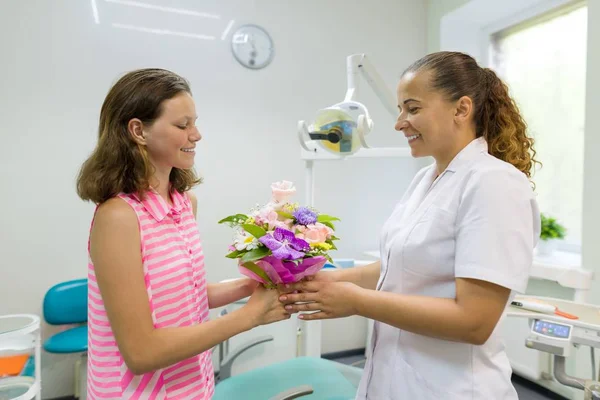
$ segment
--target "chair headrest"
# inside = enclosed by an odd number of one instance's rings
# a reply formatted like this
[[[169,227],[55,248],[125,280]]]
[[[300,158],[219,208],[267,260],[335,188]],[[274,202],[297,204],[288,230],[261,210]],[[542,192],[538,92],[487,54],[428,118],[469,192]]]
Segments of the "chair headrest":
[[[87,322],[87,307],[88,283],[87,279],[76,279],[57,284],[50,288],[44,296],[43,309],[44,318],[46,322],[53,325],[74,324]]]

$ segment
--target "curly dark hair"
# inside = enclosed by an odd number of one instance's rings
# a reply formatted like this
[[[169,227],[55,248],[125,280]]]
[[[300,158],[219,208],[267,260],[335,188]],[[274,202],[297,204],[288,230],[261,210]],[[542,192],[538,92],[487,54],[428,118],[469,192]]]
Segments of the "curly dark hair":
[[[534,164],[542,164],[535,159],[534,138],[527,136],[527,125],[520,113],[517,104],[511,97],[507,86],[490,68],[481,68],[473,57],[463,53],[444,51],[430,54],[422,58],[411,65],[404,71],[403,75],[409,72],[428,71],[432,73],[432,88],[440,91],[451,101],[455,101],[464,96],[470,97],[473,101],[475,113],[474,118],[477,137],[484,137],[488,143],[490,154],[513,165],[527,176],[531,180]]]

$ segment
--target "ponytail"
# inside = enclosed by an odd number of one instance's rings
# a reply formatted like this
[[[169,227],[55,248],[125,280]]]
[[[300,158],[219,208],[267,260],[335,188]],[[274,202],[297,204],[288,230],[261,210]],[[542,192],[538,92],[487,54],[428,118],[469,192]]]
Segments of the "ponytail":
[[[527,125],[520,113],[514,100],[510,97],[507,85],[498,77],[494,71],[488,68],[482,68],[481,72],[485,95],[483,102],[476,112],[475,121],[477,129],[477,137],[483,136],[488,143],[488,152],[495,157],[511,164],[524,173],[527,177],[531,178],[534,163],[538,163],[535,159],[536,152],[533,147],[534,139],[527,136]]]
[[[431,85],[434,89],[440,91],[451,101],[456,101],[464,96],[470,97],[473,102],[475,113],[474,119],[477,137],[484,137],[488,143],[488,152],[495,157],[511,164],[526,175],[530,180],[533,173],[533,164],[538,162],[535,158],[536,152],[533,147],[534,139],[527,136],[527,126],[518,109],[516,104],[509,94],[507,85],[489,68],[481,68],[472,57],[464,53],[443,51],[427,55],[414,63],[405,70],[403,74],[425,70],[432,71]]]

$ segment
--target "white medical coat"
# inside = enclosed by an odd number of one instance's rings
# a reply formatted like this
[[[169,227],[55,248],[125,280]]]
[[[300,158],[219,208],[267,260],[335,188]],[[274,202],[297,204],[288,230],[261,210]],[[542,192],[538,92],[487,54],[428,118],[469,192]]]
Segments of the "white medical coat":
[[[540,215],[531,184],[525,175],[514,167],[488,154],[486,141],[479,137],[463,149],[436,180],[435,164],[425,168],[417,174],[404,196],[382,228],[380,241],[381,273],[376,290],[412,295],[452,298],[456,295],[455,278],[472,278],[492,282],[517,292],[525,292],[532,261],[534,248],[540,233]],[[383,400],[465,400],[474,399],[515,400],[519,398],[511,383],[511,369],[497,327],[484,345],[477,345],[447,341],[412,333],[375,321],[370,351],[356,399]]]

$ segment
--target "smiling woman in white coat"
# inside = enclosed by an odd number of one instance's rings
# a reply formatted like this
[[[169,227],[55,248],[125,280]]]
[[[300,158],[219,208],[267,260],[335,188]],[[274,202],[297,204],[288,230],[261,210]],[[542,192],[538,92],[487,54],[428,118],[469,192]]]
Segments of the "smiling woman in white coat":
[[[380,239],[381,261],[364,267],[320,272],[309,280],[288,287],[280,299],[292,312],[305,312],[299,318],[311,320],[359,315],[375,320],[371,347],[358,393],[357,399],[386,400],[408,399],[417,400],[518,399],[511,381],[511,369],[497,326],[513,293],[525,291],[536,245],[540,232],[540,216],[531,179],[536,161],[532,138],[527,135],[526,125],[505,85],[492,70],[480,67],[472,57],[458,52],[437,52],[418,60],[403,73],[397,89],[399,115],[395,128],[406,137],[414,157],[432,156],[435,162],[418,173],[382,228]]]

